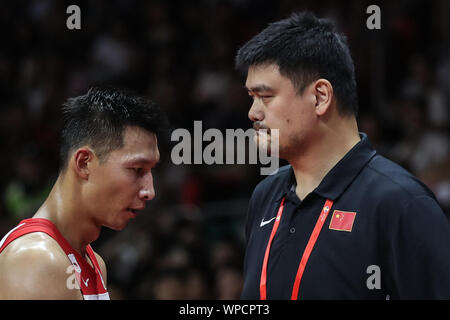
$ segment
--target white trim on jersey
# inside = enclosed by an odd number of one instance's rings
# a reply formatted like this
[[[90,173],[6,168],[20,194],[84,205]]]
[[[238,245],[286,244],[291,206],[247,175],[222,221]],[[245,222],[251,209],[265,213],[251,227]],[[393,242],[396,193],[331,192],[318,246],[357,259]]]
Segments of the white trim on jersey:
[[[84,300],[110,300],[109,293],[107,292],[102,294],[101,294],[83,295]]]
[[[0,242],[0,248],[1,248],[6,240],[10,234],[20,227],[26,224],[27,223],[23,223],[19,225],[12,229],[4,236]]]

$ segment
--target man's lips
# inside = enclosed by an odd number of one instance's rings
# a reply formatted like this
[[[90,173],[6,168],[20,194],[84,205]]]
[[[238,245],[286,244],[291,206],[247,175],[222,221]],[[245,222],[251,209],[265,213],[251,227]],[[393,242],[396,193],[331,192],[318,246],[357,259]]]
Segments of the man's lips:
[[[267,134],[270,134],[270,128],[266,126],[260,122],[256,121],[257,122],[253,122],[253,128],[257,131],[262,130],[260,129],[266,130]]]
[[[136,208],[127,208],[126,210],[131,212],[135,214],[137,214],[138,211],[145,209],[145,207],[138,207]]]

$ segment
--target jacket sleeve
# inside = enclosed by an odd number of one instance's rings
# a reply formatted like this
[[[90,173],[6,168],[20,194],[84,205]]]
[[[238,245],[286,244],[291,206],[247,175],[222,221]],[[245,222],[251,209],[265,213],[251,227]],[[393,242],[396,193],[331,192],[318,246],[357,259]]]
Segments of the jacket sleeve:
[[[450,299],[450,223],[436,200],[427,195],[412,197],[402,205],[398,205],[395,210],[398,210],[390,238],[389,251],[389,290],[392,298],[396,299]]]

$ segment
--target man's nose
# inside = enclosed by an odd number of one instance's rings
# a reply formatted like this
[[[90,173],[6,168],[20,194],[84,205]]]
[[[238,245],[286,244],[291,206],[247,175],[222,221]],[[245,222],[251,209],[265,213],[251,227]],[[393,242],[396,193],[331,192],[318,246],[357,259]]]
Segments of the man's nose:
[[[253,102],[251,107],[248,113],[248,117],[251,121],[255,122],[256,121],[262,121],[264,117],[262,109],[257,99],[256,98]]]
[[[144,178],[144,183],[142,187],[139,192],[139,198],[142,200],[147,201],[152,200],[155,196],[155,191],[153,183],[153,177],[151,173],[148,173]]]

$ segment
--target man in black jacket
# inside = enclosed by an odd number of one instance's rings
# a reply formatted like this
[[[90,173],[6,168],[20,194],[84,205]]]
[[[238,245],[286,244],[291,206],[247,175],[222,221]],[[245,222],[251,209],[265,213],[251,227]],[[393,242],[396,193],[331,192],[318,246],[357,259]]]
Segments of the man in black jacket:
[[[358,107],[354,65],[344,36],[335,30],[331,22],[305,12],[271,24],[242,47],[236,57],[236,67],[247,73],[246,88],[253,101],[249,114],[255,129],[266,129],[256,133],[255,141],[261,148],[278,142],[279,156],[290,163],[275,174],[264,179],[256,188],[250,201],[246,229],[247,245],[244,266],[244,283],[242,298],[247,299],[420,299],[450,299],[450,225],[431,191],[407,171],[378,154],[371,146],[366,135],[358,131],[356,119]],[[278,129],[279,141],[271,141],[275,137],[270,132]]]

